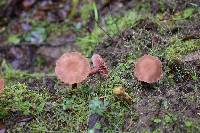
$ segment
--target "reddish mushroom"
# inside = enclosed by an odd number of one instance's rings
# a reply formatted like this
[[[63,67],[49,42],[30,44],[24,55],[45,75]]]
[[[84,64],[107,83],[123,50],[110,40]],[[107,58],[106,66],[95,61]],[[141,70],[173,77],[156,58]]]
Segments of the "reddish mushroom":
[[[0,94],[3,93],[4,89],[4,79],[1,79],[0,77]]]
[[[152,83],[156,82],[161,79],[162,73],[162,63],[159,59],[159,58],[149,55],[145,55],[138,59],[138,60],[135,65],[134,74],[138,80],[148,83]]]
[[[102,57],[98,54],[93,54],[92,58],[90,59],[92,59],[93,67],[91,74],[94,74],[98,72],[101,73],[99,74],[106,78],[108,77],[108,69],[105,62]]]
[[[72,85],[72,87],[76,87],[76,84],[81,82],[86,79],[90,72],[91,71],[89,62],[87,58],[86,58],[81,54],[77,52],[72,52],[70,53],[66,53],[59,58],[56,63],[55,72],[55,73],[59,79],[65,83]]]

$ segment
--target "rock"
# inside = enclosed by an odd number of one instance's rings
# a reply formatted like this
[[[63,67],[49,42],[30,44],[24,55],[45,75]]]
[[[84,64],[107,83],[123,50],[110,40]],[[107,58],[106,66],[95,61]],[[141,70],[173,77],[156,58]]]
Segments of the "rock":
[[[197,51],[192,53],[191,53],[187,55],[183,58],[183,61],[188,62],[193,61],[200,60],[200,50]]]

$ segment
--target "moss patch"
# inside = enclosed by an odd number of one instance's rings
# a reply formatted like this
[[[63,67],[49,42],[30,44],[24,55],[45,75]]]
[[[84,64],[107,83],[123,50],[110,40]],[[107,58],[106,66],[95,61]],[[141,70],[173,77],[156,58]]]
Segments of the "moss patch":
[[[183,55],[185,55],[195,51],[196,50],[200,49],[200,39],[195,39],[187,41],[183,41],[180,39],[176,38],[169,44],[171,45],[167,48],[165,54],[166,52],[166,58],[169,60],[174,60],[181,59]]]

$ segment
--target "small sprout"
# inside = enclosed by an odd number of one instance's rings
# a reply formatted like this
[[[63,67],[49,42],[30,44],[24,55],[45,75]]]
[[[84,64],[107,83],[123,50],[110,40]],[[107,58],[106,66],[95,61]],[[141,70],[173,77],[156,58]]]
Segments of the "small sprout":
[[[158,124],[162,122],[163,121],[159,118],[156,118],[152,121],[157,124]]]
[[[191,123],[193,122],[188,120],[184,122],[187,129],[188,128],[192,128],[193,123]]]
[[[87,58],[86,58],[81,54],[77,52],[73,52],[69,53],[66,53],[63,55],[57,60],[55,69],[55,73],[58,78],[65,83],[72,85],[73,88],[77,87],[77,83],[79,83],[86,79],[91,71],[89,62]]]
[[[74,101],[73,100],[65,99],[62,104],[61,107],[62,105],[63,110],[68,111],[73,110],[73,103]]]
[[[109,103],[107,103],[109,102],[105,100],[103,101],[99,100],[99,99],[97,96],[96,98],[90,101],[89,103],[89,107],[91,110],[91,112],[96,113],[100,115],[102,115],[106,110]]]
[[[113,90],[113,94],[114,94],[121,99],[123,99],[129,103],[131,103],[132,99],[128,94],[129,93],[126,93],[124,88],[122,87],[115,87]]]
[[[97,73],[101,73],[99,74],[101,75],[105,78],[108,78],[108,69],[106,64],[102,57],[98,54],[93,54],[92,59],[93,67],[94,67],[91,72],[90,75]]]
[[[159,58],[149,55],[145,55],[138,59],[138,60],[135,65],[134,74],[136,78],[140,81],[142,81],[148,83],[152,83],[156,82],[161,79],[162,75],[162,63],[159,59]]]

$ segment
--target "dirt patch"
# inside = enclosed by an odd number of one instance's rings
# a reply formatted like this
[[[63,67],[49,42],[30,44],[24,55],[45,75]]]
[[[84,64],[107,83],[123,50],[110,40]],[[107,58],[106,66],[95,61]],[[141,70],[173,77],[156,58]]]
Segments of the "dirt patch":
[[[166,60],[164,56],[160,56],[164,63],[164,67],[165,71],[170,70],[163,76],[167,76],[159,83],[150,85],[134,81],[131,76],[125,76],[126,80],[130,81],[128,86],[129,90],[134,93],[134,96],[138,97],[139,100],[137,100],[132,109],[136,111],[138,115],[136,119],[131,119],[136,117],[132,115],[130,111],[127,115],[124,125],[123,130],[126,131],[137,131],[141,132],[146,129],[152,131],[159,128],[161,132],[172,132],[176,131],[185,132],[188,130],[184,127],[185,125],[185,119],[189,117],[192,121],[196,121],[199,123],[198,119],[200,118],[199,112],[200,112],[199,101],[198,97],[200,92],[198,88],[200,87],[199,80],[200,75],[199,74],[199,60],[188,62],[174,61],[173,63],[167,60]],[[110,68],[116,68],[121,63],[126,63],[128,58],[129,57],[134,58],[133,62],[139,57],[146,53],[150,53],[152,49],[156,48],[161,49],[165,48],[169,45],[166,40],[170,40],[168,39],[172,36],[163,36],[164,34],[168,34],[167,32],[161,35],[159,35],[158,29],[158,25],[145,18],[144,20],[140,20],[136,26],[125,31],[120,35],[112,40],[108,40],[96,47],[94,53],[98,53],[108,61]],[[199,32],[198,26],[197,19],[193,20],[194,28],[188,27],[192,32]],[[186,33],[191,34],[187,30],[187,26],[185,29],[180,25],[181,28],[179,33],[183,35]],[[157,47],[153,46],[153,38],[155,34],[159,38],[159,42],[156,43]],[[173,83],[166,78],[171,76],[169,75],[173,75]],[[183,25],[189,25],[192,21],[185,21]],[[197,79],[194,77],[193,72],[195,72]],[[136,56],[130,56],[134,54]],[[173,34],[176,35],[175,31]],[[131,73],[131,71],[127,70]]]
[[[104,40],[102,44],[98,45],[93,52],[101,55],[106,61],[111,71],[114,70],[112,78],[104,80],[98,75],[90,77],[80,86],[80,90],[74,90],[58,81],[55,77],[46,76],[42,77],[32,77],[21,80],[15,79],[21,83],[25,83],[29,92],[36,92],[39,94],[48,93],[49,98],[45,103],[44,111],[35,116],[25,116],[18,112],[9,112],[9,114],[4,120],[6,128],[16,131],[14,128],[18,127],[25,132],[31,131],[30,127],[42,128],[46,131],[81,131],[95,128],[95,132],[104,132],[104,128],[117,129],[114,131],[122,131],[127,132],[136,131],[141,132],[145,130],[154,131],[158,129],[162,132],[187,132],[188,125],[190,129],[190,124],[185,124],[187,119],[192,120],[197,127],[200,122],[200,108],[199,104],[200,86],[200,68],[199,59],[187,61],[181,60],[172,62],[167,60],[163,52],[169,45],[169,41],[174,36],[180,36],[181,39],[188,38],[187,35],[199,34],[199,12],[189,20],[179,21],[175,21],[175,26],[161,30],[160,24],[148,18],[141,19],[132,27],[124,31],[119,31],[120,34],[110,39]],[[44,72],[48,72],[54,67],[55,61],[63,52],[80,49],[74,43],[77,36],[70,32],[70,36],[66,35],[53,37],[47,39],[47,44],[33,45],[6,45],[0,46],[0,60],[6,59],[16,69]],[[137,81],[132,72],[135,60],[145,54],[152,54],[159,57],[163,63],[164,74],[163,78],[160,82],[153,84],[148,84]],[[110,100],[109,107],[105,112],[106,116],[101,116],[97,114],[90,114],[88,107],[89,101],[94,97],[105,96]],[[112,88],[117,85],[120,85],[125,87],[134,100],[132,104],[126,104],[113,100]],[[166,6],[169,10],[169,15],[173,16],[176,12],[181,11],[191,4],[187,1],[165,1]],[[121,6],[126,5],[125,9],[129,9],[129,5],[132,1],[121,2],[121,1],[113,2],[113,11],[120,9]],[[162,12],[160,5],[156,1],[152,1],[151,5],[155,12],[154,14]],[[118,121],[113,121],[117,117],[122,118],[124,123],[117,128]],[[105,10],[110,6],[107,4],[103,6],[98,7]],[[56,12],[50,12],[50,18],[55,17]],[[199,1],[189,1],[198,5]],[[27,126],[29,122],[34,125]],[[120,111],[119,116],[115,115]],[[37,62],[35,65],[33,62]],[[37,127],[39,124],[41,127]]]

